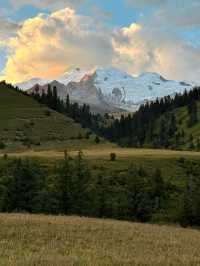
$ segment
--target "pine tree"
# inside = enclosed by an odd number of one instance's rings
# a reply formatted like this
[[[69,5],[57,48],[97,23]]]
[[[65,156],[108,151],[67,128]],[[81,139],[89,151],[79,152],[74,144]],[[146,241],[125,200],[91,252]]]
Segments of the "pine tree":
[[[100,139],[97,135],[95,138],[95,143],[98,144],[100,143]]]
[[[73,181],[73,192],[74,200],[76,204],[74,206],[74,213],[76,213],[82,215],[87,215],[89,200],[88,188],[89,184],[90,176],[90,172],[88,168],[83,159],[83,154],[80,150],[76,159],[75,166],[75,175]]]
[[[73,183],[73,166],[70,162],[70,159],[66,150],[65,153],[64,161],[58,169],[57,168],[58,174],[58,178],[57,176],[58,184],[58,195],[60,206],[61,212],[65,214],[71,214],[72,207],[74,203],[73,200],[74,200],[72,196],[73,191],[72,181]]]
[[[52,95],[51,86],[52,85],[48,84],[47,95],[46,99],[47,101],[47,105],[50,107],[52,107]]]
[[[97,199],[98,217],[100,217],[101,218],[106,216],[106,188],[104,182],[104,178],[99,174],[97,178],[97,183],[96,187],[95,196]]]
[[[159,139],[160,147],[167,147],[168,145],[167,130],[166,123],[165,119],[162,119],[160,123],[159,134]]]
[[[190,172],[183,196],[183,203],[180,217],[180,221],[183,226],[188,226],[188,225],[192,226],[197,225],[195,226],[200,226],[200,189],[199,191],[200,183],[200,179],[199,175],[195,174],[195,175]]]
[[[158,212],[163,206],[163,199],[165,198],[166,192],[166,187],[163,179],[162,176],[161,170],[157,168],[155,171],[154,176],[155,189],[154,191],[155,203],[155,207]]]
[[[70,114],[70,103],[69,94],[67,94],[66,103],[66,113],[69,114]]]
[[[169,131],[169,135],[170,139],[172,136],[173,138],[176,131],[177,131],[176,118],[174,114],[172,114],[170,120]]]
[[[197,139],[196,147],[197,151],[200,151],[200,138]]]
[[[8,176],[6,187],[7,193],[6,193],[4,209],[9,212],[16,211],[39,212],[43,203],[42,198],[40,192],[44,186],[44,180],[42,171],[39,165],[34,162],[27,160],[17,159],[10,167],[7,174]]]
[[[197,108],[197,104],[196,101],[193,100],[189,103],[188,108],[188,112],[189,118],[188,123],[188,127],[192,127],[194,125],[198,122]]]
[[[189,138],[189,147],[190,149],[194,149],[194,139],[192,133]]]
[[[53,87],[52,102],[52,107],[54,110],[58,110],[59,105],[58,102],[57,90],[56,86]]]

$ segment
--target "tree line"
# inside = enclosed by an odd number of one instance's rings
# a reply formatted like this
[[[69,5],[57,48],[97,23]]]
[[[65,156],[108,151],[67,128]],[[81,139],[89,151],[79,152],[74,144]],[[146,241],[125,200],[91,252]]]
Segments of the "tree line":
[[[189,177],[183,187],[179,187],[164,179],[160,169],[154,169],[151,173],[146,169],[142,167],[137,167],[132,164],[128,167],[127,171],[122,173],[101,171],[94,173],[83,158],[83,154],[80,151],[76,158],[71,158],[66,151],[64,160],[56,164],[52,170],[46,169],[38,161],[31,159],[19,159],[11,160],[8,158],[4,158],[4,162],[0,169],[0,212],[17,212],[40,213],[55,214],[76,215],[93,217],[108,218],[145,222],[178,222],[183,225],[200,225],[200,194],[199,190],[200,182],[200,165],[183,159],[179,163],[185,170]]]
[[[173,97],[167,96],[152,102],[148,102],[143,105],[141,105],[138,111],[131,115],[126,116],[122,115],[120,119],[116,119],[110,126],[104,129],[104,136],[122,146],[135,147],[142,147],[149,146],[155,148],[178,148],[186,142],[190,142],[190,148],[194,148],[192,141],[192,135],[190,140],[185,140],[185,134],[184,129],[180,129],[180,125],[182,121],[177,121],[174,111],[178,108],[186,106],[188,111],[188,120],[187,127],[193,127],[198,121],[197,102],[200,98],[200,88],[195,88],[190,91],[186,91],[182,94],[177,94]]]
[[[70,95],[67,95],[66,100],[63,100],[58,97],[57,89],[54,85],[53,89],[49,83],[48,85],[47,91],[46,93],[43,89],[42,93],[39,93],[39,87],[36,87],[34,91],[31,96],[40,103],[46,105],[50,108],[54,110],[64,114],[73,119],[77,122],[81,124],[83,128],[88,128],[96,132],[100,132],[100,125],[104,122],[104,118],[99,114],[95,114],[91,112],[90,107],[90,106],[86,104],[80,105],[76,102],[71,102],[69,96]]]

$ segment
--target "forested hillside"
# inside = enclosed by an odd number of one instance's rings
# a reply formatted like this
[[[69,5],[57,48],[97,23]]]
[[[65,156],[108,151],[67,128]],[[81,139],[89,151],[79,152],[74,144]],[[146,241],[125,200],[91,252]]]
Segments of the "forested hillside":
[[[140,108],[135,114],[126,116],[121,116],[121,119],[116,119],[107,129],[106,127],[104,133],[107,138],[123,146],[134,147],[170,148],[173,149],[185,149],[200,150],[200,88],[194,88],[191,92],[186,92],[182,95],[177,94],[172,98],[168,96],[161,99],[158,99],[154,102],[150,102],[143,105]]]
[[[148,102],[140,107],[138,111],[133,114],[121,115],[121,118],[114,119],[113,115],[105,114],[104,117],[100,115],[91,113],[89,106],[85,104],[81,106],[76,103],[71,103],[68,95],[65,101],[60,100],[57,95],[57,91],[55,85],[53,88],[49,85],[47,94],[43,93],[41,96],[37,92],[32,95],[38,102],[45,104],[51,108],[72,118],[83,126],[89,128],[98,135],[103,137],[122,146],[129,147],[168,148],[166,149],[183,149],[200,150],[200,126],[199,122],[200,116],[200,88],[195,88],[189,92],[185,91],[184,94],[177,94],[173,97],[167,96],[152,102]]]

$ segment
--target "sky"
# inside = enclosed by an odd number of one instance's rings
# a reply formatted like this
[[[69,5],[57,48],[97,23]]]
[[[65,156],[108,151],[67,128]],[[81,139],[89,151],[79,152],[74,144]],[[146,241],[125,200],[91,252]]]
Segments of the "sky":
[[[78,67],[88,70],[98,67],[116,67],[134,75],[138,75],[144,72],[157,72],[169,79],[195,81],[200,82],[200,0],[194,0],[77,0],[0,0],[0,78],[15,83],[37,77],[48,79],[54,79],[63,73]]]

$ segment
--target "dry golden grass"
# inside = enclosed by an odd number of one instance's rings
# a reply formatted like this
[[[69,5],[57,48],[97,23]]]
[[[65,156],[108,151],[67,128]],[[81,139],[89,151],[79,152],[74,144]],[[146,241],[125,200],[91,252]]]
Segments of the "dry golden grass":
[[[0,214],[0,265],[13,266],[61,266],[84,265],[95,266],[99,265],[112,266],[126,265],[135,266],[196,266],[200,265],[200,255],[199,251],[200,243],[200,232],[192,229],[184,229],[177,227],[152,225],[106,220],[91,219],[74,217],[60,217],[39,215],[9,214]]]
[[[96,145],[91,147],[89,148],[91,149],[84,149],[82,150],[85,156],[86,157],[91,158],[95,158],[99,157],[100,158],[108,158],[111,152],[112,153],[116,153],[117,157],[125,158],[130,157],[145,157],[166,158],[164,157],[171,158],[176,158],[185,157],[183,156],[189,157],[200,158],[200,152],[188,151],[178,151],[162,149],[147,149],[125,148],[115,147],[104,145]],[[45,150],[40,151],[30,150],[22,152],[10,153],[8,153],[9,156],[14,157],[33,157],[56,158],[63,158],[63,155],[64,149],[59,149],[61,150]],[[70,150],[69,152],[72,156],[77,154],[77,150]],[[3,152],[1,152],[0,157],[3,156]]]

